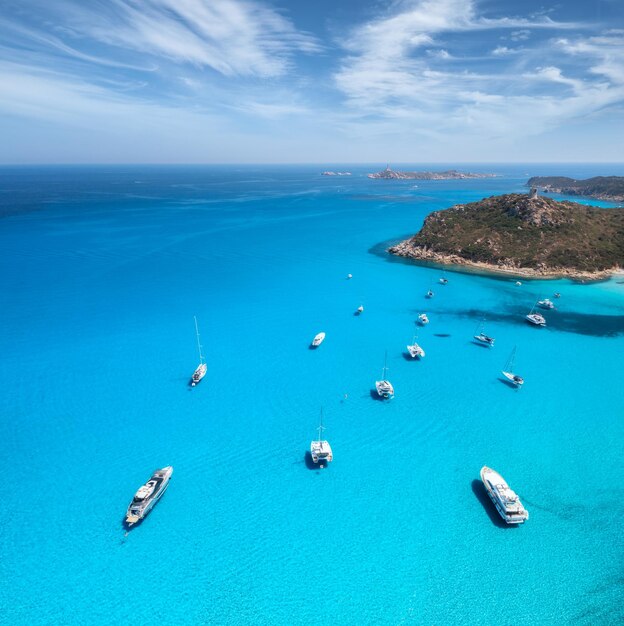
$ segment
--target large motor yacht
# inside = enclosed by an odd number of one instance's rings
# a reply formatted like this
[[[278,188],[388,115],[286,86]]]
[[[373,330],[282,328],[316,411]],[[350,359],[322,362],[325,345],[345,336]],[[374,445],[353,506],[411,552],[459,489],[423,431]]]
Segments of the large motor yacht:
[[[167,488],[173,471],[173,466],[168,466],[158,470],[156,470],[148,482],[139,488],[129,506],[127,511],[125,523],[130,527],[139,522],[147,515],[162,496]]]
[[[485,465],[480,472],[481,479],[490,498],[501,516],[507,524],[519,524],[524,522],[529,519],[529,514],[520,501],[518,496],[507,484],[500,474]]]

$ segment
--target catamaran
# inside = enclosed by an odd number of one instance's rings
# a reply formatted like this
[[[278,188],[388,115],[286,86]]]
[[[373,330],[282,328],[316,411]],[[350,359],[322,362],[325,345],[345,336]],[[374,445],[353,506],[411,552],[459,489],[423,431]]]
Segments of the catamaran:
[[[387,363],[387,351],[385,355],[384,365],[382,373],[382,379],[375,382],[375,385],[377,393],[381,398],[388,399],[392,399],[394,396],[394,389],[390,381],[386,379]]]
[[[149,481],[138,489],[128,507],[125,522],[128,528],[139,522],[149,513],[167,489],[174,467],[168,466],[155,471]]]
[[[407,345],[408,352],[412,358],[425,358],[425,351],[419,345],[416,341],[417,337],[416,334],[413,338],[412,344]]]
[[[331,462],[333,459],[333,455],[331,447],[328,441],[321,439],[322,433],[325,428],[323,425],[323,409],[321,409],[320,423],[318,429],[318,439],[310,442],[310,451],[312,459],[315,464],[320,464],[320,468],[324,467],[323,462]]]
[[[483,331],[484,320],[482,320],[478,328],[478,334],[474,335],[474,339],[479,342],[486,344],[493,348],[495,339],[486,335]]]
[[[325,332],[319,332],[313,339],[311,345],[315,348],[319,346],[324,340],[326,336]]]
[[[533,305],[533,306],[529,314],[525,315],[525,319],[530,323],[537,326],[546,326],[546,320],[541,314],[533,312],[537,303]]]
[[[418,321],[420,325],[426,325],[429,323],[429,319],[426,313],[423,313],[418,316]]]
[[[197,383],[201,381],[206,374],[207,370],[207,365],[205,361],[204,357],[202,353],[202,347],[200,342],[200,338],[197,321],[196,317],[194,317],[196,332],[197,341],[200,361],[192,376],[191,381],[191,386],[196,386]]]
[[[515,360],[516,348],[515,345],[511,354],[505,365],[505,367],[502,373],[505,377],[508,380],[517,387],[522,386],[524,382],[523,378],[513,373],[514,364]]]
[[[519,524],[524,522],[529,519],[529,514],[520,501],[517,495],[507,484],[501,475],[489,467],[485,466],[481,468],[480,475],[481,479],[488,494],[500,515],[504,519],[507,524]]]

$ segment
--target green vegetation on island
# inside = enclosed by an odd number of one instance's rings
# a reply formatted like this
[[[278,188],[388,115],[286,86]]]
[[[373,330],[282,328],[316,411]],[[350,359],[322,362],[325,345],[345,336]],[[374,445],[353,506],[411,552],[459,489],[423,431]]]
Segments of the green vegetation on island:
[[[535,187],[545,192],[557,193],[567,195],[580,195],[609,201],[620,202],[624,201],[624,177],[618,176],[600,176],[582,180],[578,180],[566,177],[557,176],[543,177],[531,177],[526,184],[530,187]]]
[[[624,209],[603,209],[566,201],[560,202],[531,193],[496,196],[434,212],[427,217],[421,230],[415,236],[390,248],[390,253],[415,259],[443,264],[469,265],[485,269],[539,277],[567,276],[582,278],[596,278],[624,267]]]

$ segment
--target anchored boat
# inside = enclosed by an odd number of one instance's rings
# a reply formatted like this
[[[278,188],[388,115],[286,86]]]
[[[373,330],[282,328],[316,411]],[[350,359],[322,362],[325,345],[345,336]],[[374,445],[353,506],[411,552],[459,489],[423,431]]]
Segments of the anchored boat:
[[[128,508],[125,523],[130,527],[136,524],[145,518],[165,492],[168,486],[173,470],[173,466],[169,466],[156,470],[148,482],[141,486],[135,494]]]
[[[505,368],[502,372],[503,376],[518,388],[524,384],[524,379],[513,372],[516,350],[515,345],[510,356],[506,363]]]
[[[204,358],[202,351],[202,347],[200,342],[200,338],[196,316],[194,318],[196,331],[196,335],[200,362],[193,374],[191,380],[191,386],[196,386],[196,384],[200,382],[206,374],[207,370],[207,365]]]
[[[417,337],[416,334],[413,338],[412,344],[406,346],[409,354],[413,358],[425,358],[425,351],[419,345],[416,341]]]
[[[323,462],[330,463],[333,459],[333,453],[329,441],[321,439],[322,433],[325,428],[323,424],[323,409],[321,409],[320,423],[318,429],[318,439],[310,442],[310,451],[312,459],[315,464],[320,464],[320,467],[324,467]]]
[[[490,498],[501,516],[507,524],[519,524],[524,522],[529,519],[529,514],[520,501],[518,496],[507,484],[501,475],[489,467],[483,466],[480,472],[481,479]]]
[[[326,336],[326,332],[320,332],[313,338],[312,343],[311,342],[312,347],[316,348],[321,345],[321,344],[324,340]]]
[[[394,396],[394,389],[390,381],[386,379],[387,365],[387,351],[385,355],[384,365],[382,373],[382,379],[375,382],[375,385],[378,396],[384,399],[392,399]]]

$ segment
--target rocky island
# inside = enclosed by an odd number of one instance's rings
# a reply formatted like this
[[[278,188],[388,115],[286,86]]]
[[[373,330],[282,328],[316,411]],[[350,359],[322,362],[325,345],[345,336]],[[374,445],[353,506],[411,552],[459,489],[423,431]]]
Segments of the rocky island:
[[[600,176],[582,180],[578,180],[566,177],[556,176],[552,177],[531,177],[526,185],[530,187],[535,187],[545,192],[557,193],[567,195],[576,195],[585,196],[608,201],[619,202],[624,202],[624,177],[616,176]]]
[[[436,180],[459,179],[486,178],[496,177],[496,174],[486,174],[463,172],[456,170],[449,170],[437,172],[428,171],[416,172],[393,171],[388,165],[385,169],[379,172],[368,174],[368,178],[377,179],[421,180]]]
[[[566,201],[561,202],[539,196],[533,189],[531,194],[512,194],[488,197],[476,202],[457,205],[447,209],[433,212],[427,217],[421,230],[411,238],[390,248],[389,252],[404,257],[442,264],[469,266],[487,271],[507,272],[515,275],[537,277],[567,277],[579,279],[595,279],[604,277],[624,267],[624,209],[603,209]]]

